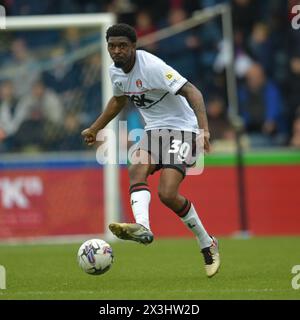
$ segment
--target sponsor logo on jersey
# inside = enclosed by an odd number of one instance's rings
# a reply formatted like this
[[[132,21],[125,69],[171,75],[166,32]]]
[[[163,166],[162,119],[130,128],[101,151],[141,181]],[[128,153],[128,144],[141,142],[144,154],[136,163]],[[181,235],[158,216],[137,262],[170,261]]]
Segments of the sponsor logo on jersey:
[[[173,73],[169,72],[167,73],[165,74],[167,75],[165,75],[168,80],[170,80],[174,77]]]
[[[176,73],[170,71],[166,73],[165,76],[168,80],[169,82],[168,86],[171,87],[175,85],[180,79],[180,76]]]
[[[178,79],[174,79],[172,82],[170,82],[168,86],[171,87],[175,85],[178,81]]]
[[[132,95],[131,94],[130,99],[136,106],[137,107],[146,107],[148,103],[149,104],[150,104],[154,102],[153,100],[146,98],[145,94],[141,94],[143,95]]]
[[[142,88],[142,81],[139,79],[136,80],[136,85],[138,88]]]
[[[165,75],[165,76],[170,82],[173,78],[175,80],[179,80],[180,78],[180,76],[177,72],[173,71],[168,71]]]

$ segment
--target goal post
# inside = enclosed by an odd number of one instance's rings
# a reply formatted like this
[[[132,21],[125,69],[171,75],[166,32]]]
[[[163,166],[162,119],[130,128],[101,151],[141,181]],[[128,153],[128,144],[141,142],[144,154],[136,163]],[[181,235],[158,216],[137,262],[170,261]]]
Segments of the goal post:
[[[24,31],[60,29],[64,28],[73,27],[84,28],[99,27],[102,65],[102,72],[101,76],[102,80],[102,102],[99,101],[99,107],[102,103],[102,108],[104,108],[112,95],[112,88],[108,70],[109,66],[112,62],[107,50],[107,47],[105,38],[107,29],[116,22],[116,16],[111,13],[101,13],[97,14],[79,14],[57,15],[46,15],[7,17],[6,20],[6,27],[7,31]],[[104,205],[104,237],[110,241],[111,234],[108,228],[108,224],[113,221],[118,221],[120,218],[120,194],[118,186],[119,186],[119,172],[118,165],[114,164],[108,164],[104,166],[104,172],[103,189],[105,202]],[[116,118],[108,124],[107,128],[111,129],[117,132],[118,128],[118,118]]]

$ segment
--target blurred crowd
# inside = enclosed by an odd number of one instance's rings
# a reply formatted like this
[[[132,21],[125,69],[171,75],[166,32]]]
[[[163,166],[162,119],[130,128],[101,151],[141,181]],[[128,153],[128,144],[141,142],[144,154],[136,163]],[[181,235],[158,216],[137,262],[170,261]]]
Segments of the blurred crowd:
[[[244,124],[243,144],[250,148],[287,147],[300,148],[300,30],[294,30],[291,26],[292,15],[291,8],[300,2],[296,0],[157,0],[47,0],[40,2],[32,0],[0,0],[0,4],[6,7],[8,15],[21,15],[110,12],[116,13],[119,21],[129,23],[135,27],[140,38],[165,27],[176,25],[190,17],[197,11],[222,3],[230,3],[232,8],[235,52],[235,70],[238,88],[239,112]],[[84,56],[80,56],[81,49],[100,42],[99,31],[84,31],[73,28],[63,30],[55,30],[28,32],[1,33],[0,50],[0,152],[21,151],[81,150],[85,148],[80,136],[80,131],[94,120],[101,111],[101,55],[96,51]],[[231,105],[227,98],[225,66],[226,68],[226,44],[223,40],[221,19],[214,19],[202,25],[148,45],[144,48],[162,58],[201,90],[205,98],[210,126],[212,143],[217,150],[235,148],[235,130],[227,115]],[[122,115],[122,119],[128,120],[128,130],[143,127],[142,120],[134,107],[130,105]]]

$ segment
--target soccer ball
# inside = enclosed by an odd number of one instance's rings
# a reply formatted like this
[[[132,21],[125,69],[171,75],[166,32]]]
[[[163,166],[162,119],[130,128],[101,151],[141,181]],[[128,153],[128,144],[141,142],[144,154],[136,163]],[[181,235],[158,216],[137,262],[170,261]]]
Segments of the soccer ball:
[[[92,275],[98,275],[102,274],[106,272],[111,268],[113,261],[113,252],[111,247],[108,243],[103,240],[99,239],[92,239],[84,242],[80,247],[77,255],[78,263],[81,269],[85,272]]]

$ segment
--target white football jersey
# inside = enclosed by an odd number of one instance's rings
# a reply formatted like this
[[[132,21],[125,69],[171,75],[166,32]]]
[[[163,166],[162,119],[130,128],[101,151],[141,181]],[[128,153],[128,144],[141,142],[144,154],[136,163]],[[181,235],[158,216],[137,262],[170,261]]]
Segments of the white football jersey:
[[[181,87],[188,81],[185,78],[159,58],[143,50],[137,50],[135,65],[129,73],[124,73],[121,68],[116,68],[113,63],[109,69],[110,76],[112,83],[114,96],[121,96],[126,95],[133,102],[140,112],[146,124],[144,130],[161,129],[174,129],[188,131],[198,132],[198,125],[196,115],[184,97],[176,94]]]

